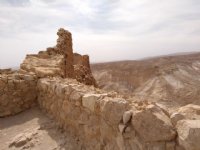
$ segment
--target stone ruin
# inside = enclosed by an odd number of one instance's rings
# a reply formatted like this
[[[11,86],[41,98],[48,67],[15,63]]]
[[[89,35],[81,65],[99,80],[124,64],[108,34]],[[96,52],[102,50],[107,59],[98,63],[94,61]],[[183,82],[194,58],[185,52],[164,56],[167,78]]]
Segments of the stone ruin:
[[[0,117],[5,117],[16,114],[37,105],[57,122],[59,127],[65,130],[69,136],[76,137],[82,144],[82,148],[88,150],[199,150],[200,130],[200,122],[198,114],[200,107],[192,105],[186,106],[173,114],[168,113],[164,108],[156,105],[147,101],[139,102],[135,102],[127,100],[114,92],[105,92],[95,87],[96,83],[91,73],[88,55],[82,56],[73,52],[72,47],[72,42],[71,33],[63,29],[59,29],[58,34],[59,37],[56,46],[40,52],[36,55],[27,55],[19,70],[14,72],[10,70],[1,70],[0,75]]]
[[[48,77],[56,77],[54,76],[65,78],[73,78],[83,83],[88,85],[92,85],[96,86],[96,83],[94,78],[92,75],[90,67],[89,56],[87,55],[82,55],[75,53],[73,53],[72,42],[72,36],[70,32],[62,28],[60,29],[59,29],[57,33],[58,37],[56,46],[54,47],[50,47],[45,51],[41,51],[37,54],[29,55],[26,56],[26,58],[20,67],[20,72],[32,72],[36,74],[39,78]]]

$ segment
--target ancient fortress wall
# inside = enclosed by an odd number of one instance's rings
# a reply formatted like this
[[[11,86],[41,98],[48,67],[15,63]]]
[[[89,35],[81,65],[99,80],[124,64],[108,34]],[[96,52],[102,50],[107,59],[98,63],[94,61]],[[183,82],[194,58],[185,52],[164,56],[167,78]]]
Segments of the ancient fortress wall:
[[[163,111],[158,107],[154,105],[146,103],[137,104],[131,103],[122,98],[118,97],[112,93],[104,93],[101,91],[92,87],[84,85],[69,79],[49,78],[45,78],[38,81],[38,101],[41,108],[56,120],[61,128],[64,128],[70,135],[78,138],[82,143],[84,148],[88,150],[125,150],[123,149],[132,150],[171,150],[175,150],[175,144],[176,133],[172,125],[169,117],[163,113]]]
[[[191,150],[198,150],[199,115],[195,115],[200,111],[200,107],[195,105],[190,105],[183,107],[177,112],[170,117],[168,113],[164,111],[159,107],[151,103],[145,102],[130,102],[114,93],[106,93],[92,86],[88,86],[78,82],[74,79],[65,79],[58,77],[43,78],[39,79],[34,75],[28,75],[15,73],[13,74],[1,74],[0,77],[0,117],[4,117],[9,115],[13,115],[27,109],[36,104],[38,104],[43,111],[56,121],[58,126],[67,132],[68,136],[72,136],[78,140],[82,145],[83,149],[90,150],[185,150]]]
[[[31,75],[25,74],[27,75],[16,73],[12,74],[0,74],[0,117],[8,116],[9,115],[13,115],[20,112],[25,110],[36,104],[35,103],[37,98],[37,91],[36,87],[37,83],[37,78],[35,75]]]
[[[176,133],[172,125],[169,117],[163,113],[163,111],[157,106],[147,103],[131,103],[113,93],[106,93],[96,88],[82,84],[73,79],[66,79],[55,77],[37,79],[36,75],[28,75],[15,73],[13,74],[1,74],[0,87],[1,91],[0,100],[0,111],[1,117],[3,117],[16,114],[27,109],[36,104],[39,104],[40,108],[56,121],[59,127],[64,129],[70,136],[74,136],[77,140],[81,141],[83,148],[90,150],[98,150],[102,149],[113,150],[122,150],[126,149],[135,150],[155,150],[153,149],[173,150],[176,145],[175,139]]]

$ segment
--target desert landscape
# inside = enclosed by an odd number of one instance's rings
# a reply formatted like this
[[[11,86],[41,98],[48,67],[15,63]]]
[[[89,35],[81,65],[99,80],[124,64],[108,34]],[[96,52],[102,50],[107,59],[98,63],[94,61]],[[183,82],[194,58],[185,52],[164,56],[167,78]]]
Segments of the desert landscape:
[[[200,52],[193,52],[195,53],[178,54],[170,56],[163,56],[134,61],[124,61],[94,64],[90,65],[92,66],[93,74],[100,88],[109,91],[113,90],[127,97],[138,97],[135,99],[147,100],[153,102],[168,102],[173,103],[179,105],[184,105],[192,103],[198,103],[199,87],[200,56]]]
[[[200,0],[169,0],[165,1],[157,0],[103,0],[97,1],[89,0],[0,0],[0,150],[200,150]]]
[[[28,54],[18,70],[6,69],[0,69],[0,150],[41,150],[45,149],[50,150],[200,150],[200,74],[200,53],[195,53],[179,54],[171,56],[163,56],[132,61],[124,61],[90,64],[89,55],[82,55],[73,52],[72,35],[68,30],[60,28],[57,33],[58,37],[56,46],[50,47],[36,54]]]

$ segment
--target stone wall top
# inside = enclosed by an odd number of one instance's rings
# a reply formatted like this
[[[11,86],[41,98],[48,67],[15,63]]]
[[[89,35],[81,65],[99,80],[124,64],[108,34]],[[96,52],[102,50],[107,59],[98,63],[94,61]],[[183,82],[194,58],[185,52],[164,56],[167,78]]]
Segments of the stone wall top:
[[[175,145],[176,132],[168,116],[159,107],[147,102],[131,102],[114,93],[108,93],[94,87],[85,85],[70,79],[54,78],[44,78],[39,80],[38,85],[39,93],[38,100],[40,107],[46,111],[50,115],[54,117],[60,127],[65,129],[70,134],[77,137],[82,143],[84,148],[88,150],[112,149],[119,150],[129,149],[146,150],[162,149],[165,150],[170,145]]]

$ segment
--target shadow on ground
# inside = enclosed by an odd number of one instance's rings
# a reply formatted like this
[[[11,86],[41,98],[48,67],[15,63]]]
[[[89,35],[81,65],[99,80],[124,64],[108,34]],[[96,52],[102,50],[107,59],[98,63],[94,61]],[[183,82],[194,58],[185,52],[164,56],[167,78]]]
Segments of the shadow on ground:
[[[46,116],[38,107],[35,107],[28,110],[18,114],[17,115],[4,118],[0,118],[0,144],[1,150],[19,150],[23,149],[36,150],[75,150],[83,149],[77,140],[62,130],[57,127],[55,121]]]

